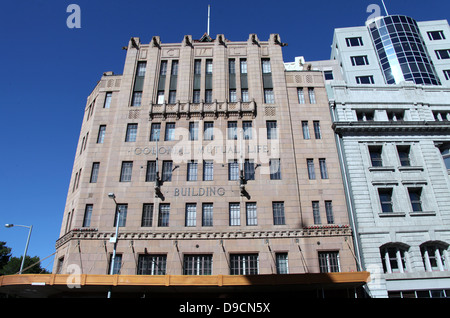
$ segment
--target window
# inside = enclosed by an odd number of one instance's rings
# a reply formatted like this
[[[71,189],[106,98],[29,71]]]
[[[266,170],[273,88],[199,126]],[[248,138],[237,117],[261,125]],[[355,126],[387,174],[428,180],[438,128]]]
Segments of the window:
[[[361,37],[354,37],[352,38],[346,38],[346,41],[347,47],[363,46],[363,42]]]
[[[274,225],[285,225],[285,219],[284,202],[272,202],[273,218]]]
[[[197,181],[197,177],[198,167],[197,161],[192,160],[187,163],[187,181]]]
[[[236,91],[235,89],[230,89],[229,94],[229,99],[231,103],[233,103],[237,102],[237,98]]]
[[[98,144],[102,144],[104,141],[105,134],[106,130],[106,125],[100,125],[99,128],[98,136],[97,138],[97,142]]]
[[[353,66],[368,65],[369,65],[368,61],[367,56],[352,56],[351,58],[351,62]]]
[[[161,90],[157,92],[157,104],[164,104],[164,99],[165,95],[163,90]]]
[[[112,92],[107,92],[105,96],[105,101],[103,107],[106,108],[110,108],[112,97]]]
[[[426,242],[420,246],[420,248],[424,265],[426,271],[430,272],[433,271],[439,271],[450,270],[449,259],[449,254],[448,247],[449,245],[442,242]]]
[[[380,252],[383,264],[384,273],[402,273],[407,271],[406,260],[406,251],[405,247],[394,244],[388,244],[380,247]]]
[[[214,123],[212,122],[204,122],[204,140],[213,140],[214,136],[213,132],[214,128]]]
[[[150,255],[144,254],[146,255],[140,254],[138,260],[137,275],[166,275],[166,271],[167,255]]]
[[[303,138],[306,139],[310,139],[309,127],[308,126],[308,121],[302,121],[302,126]]]
[[[240,204],[238,203],[229,203],[229,225],[232,226],[239,226],[240,224]]]
[[[332,80],[334,79],[333,72],[334,71],[328,70],[326,71],[324,71],[324,76],[325,80]]]
[[[92,166],[90,181],[90,183],[95,183],[97,182],[99,170],[100,164],[99,162],[94,162]]]
[[[332,201],[325,201],[326,215],[328,225],[329,224],[334,224],[334,217],[332,205]]]
[[[122,263],[122,254],[116,254],[114,258],[114,265],[112,270],[111,272],[111,267],[113,263],[113,261],[112,263],[113,257],[111,253],[110,259],[108,271],[108,274],[120,274],[121,267]]]
[[[183,266],[183,275],[212,275],[212,255],[184,255]]]
[[[257,214],[256,203],[252,202],[247,202],[246,205],[246,225],[250,226],[253,225],[257,225]]]
[[[92,214],[93,206],[92,204],[87,204],[85,208],[85,211],[83,219],[83,227],[89,227],[91,223],[91,218]]]
[[[267,139],[277,139],[277,122],[275,121],[267,121],[266,123],[267,135]]]
[[[313,216],[314,224],[321,224],[320,209],[319,205],[319,201],[312,201],[312,206]]]
[[[165,136],[165,140],[167,141],[171,141],[175,140],[175,123],[167,123],[166,125]]]
[[[206,91],[205,89],[205,103],[212,103],[212,91],[211,89],[207,89]]]
[[[336,251],[332,251],[328,252],[318,252],[319,262],[320,272],[323,273],[336,272],[340,272],[339,255],[340,254]]]
[[[199,123],[197,122],[189,122],[189,140],[193,141],[198,140],[198,128]]]
[[[412,208],[413,212],[418,212],[422,211],[422,202],[421,198],[422,194],[422,188],[408,188],[408,191]]]
[[[326,163],[326,159],[322,158],[320,158],[319,161],[320,170],[321,174],[321,178],[324,179],[328,179],[327,167]]]
[[[202,206],[202,226],[213,226],[213,204],[211,203],[203,203]]]
[[[258,254],[230,254],[230,275],[258,275]]]
[[[303,88],[297,88],[298,102],[300,104],[305,104],[306,102],[305,103],[305,98]]]
[[[213,179],[213,160],[203,161],[203,181],[212,181]]]
[[[243,121],[243,136],[244,140],[251,140],[252,138],[252,122],[250,121]]]
[[[160,204],[159,206],[158,223],[158,227],[168,227],[169,225],[169,224],[170,204]]]
[[[135,142],[136,140],[137,130],[138,124],[128,124],[127,127],[125,142]]]
[[[122,162],[122,163],[120,179],[120,182],[130,182],[131,180],[132,172],[133,162],[129,161],[126,161]]]
[[[255,180],[255,168],[254,161],[251,159],[245,159],[244,164],[244,176],[245,180]]]
[[[269,89],[268,88],[264,89],[264,102],[267,104],[273,104],[275,102],[274,99],[274,94],[273,89]]]
[[[434,111],[436,112],[433,112],[434,117],[436,121],[449,121],[448,116],[448,112],[444,111],[438,112]]]
[[[241,89],[241,98],[242,102],[249,102],[249,100],[248,89]]]
[[[142,94],[142,92],[136,92],[138,91],[134,92],[133,93],[132,98],[132,102],[131,106],[141,106]]]
[[[160,132],[161,124],[159,123],[153,123],[152,122],[151,127],[150,141],[159,141],[160,139]]]
[[[237,140],[237,122],[235,121],[229,121],[228,124],[227,132],[228,136],[228,140]]]
[[[189,227],[196,226],[196,204],[194,203],[188,203],[186,204],[185,219],[185,226]]]
[[[366,110],[362,111],[356,111],[357,119],[359,121],[373,121],[374,117],[374,111],[369,110]]]
[[[138,62],[137,68],[137,72],[136,76],[145,76],[146,68],[146,62]]]
[[[308,176],[310,180],[314,180],[315,178],[315,174],[314,163],[313,159],[307,159],[307,166],[308,172]]]
[[[372,167],[382,167],[382,147],[380,146],[369,146],[369,151]]]
[[[171,161],[163,161],[162,172],[162,181],[172,181],[172,168],[173,162]]]
[[[410,146],[408,145],[404,145],[406,146],[397,146],[397,150],[399,157],[401,166],[409,166],[411,165],[410,156]]]
[[[271,73],[271,70],[270,59],[262,59],[262,72],[265,74]]]
[[[450,146],[444,146],[441,150],[441,154],[445,165],[448,171],[449,169],[450,171]]]
[[[287,274],[289,273],[288,268],[288,253],[276,253],[275,256],[276,262],[276,266],[277,274]]]
[[[280,159],[269,159],[270,177],[271,180],[281,180],[281,168]]]
[[[167,61],[163,60],[162,62],[161,60],[160,75],[163,76],[167,75]]]
[[[313,121],[313,125],[314,129],[315,139],[321,139],[322,136],[321,135],[320,122],[318,121]]]
[[[445,38],[443,31],[431,31],[427,32],[429,39],[433,41],[436,40],[444,40]]]
[[[436,50],[436,55],[439,60],[446,59],[450,59],[450,49],[445,49],[443,50]]]
[[[388,213],[393,212],[393,204],[392,197],[393,189],[391,188],[379,188],[378,191],[381,208],[382,213]]]
[[[367,75],[369,76],[356,76],[355,79],[357,84],[374,84],[374,80],[372,75]]]
[[[195,60],[194,63],[194,74],[196,75],[200,75],[201,73],[201,60]]]
[[[193,93],[193,103],[200,103],[200,90],[194,90]]]
[[[235,159],[228,163],[228,173],[229,179],[227,179],[231,181],[234,180],[239,180],[239,168],[238,161]]]
[[[141,221],[141,227],[150,227],[152,226],[153,216],[153,209],[154,205],[152,204],[143,204],[142,216]]]
[[[125,227],[126,225],[127,211],[128,205],[126,204],[117,204],[117,206],[114,221],[114,226],[116,226],[117,222],[117,218],[119,214],[118,225],[120,227]]]
[[[240,59],[240,73],[243,74],[247,74],[247,63],[246,59]]]
[[[388,110],[387,112],[388,120],[391,121],[403,121],[404,117],[404,111],[402,110]]]
[[[236,74],[236,66],[235,59],[229,59],[229,74]]]
[[[176,104],[176,91],[174,90],[170,90],[169,93],[169,104]]]
[[[156,161],[147,161],[147,165],[146,178],[145,182],[152,182],[156,181]]]
[[[308,88],[308,93],[310,104],[316,104],[316,98],[314,88]]]
[[[446,80],[450,80],[450,70],[443,70],[444,75]]]
[[[212,74],[213,72],[213,61],[209,59],[207,60],[206,61],[206,74]]]

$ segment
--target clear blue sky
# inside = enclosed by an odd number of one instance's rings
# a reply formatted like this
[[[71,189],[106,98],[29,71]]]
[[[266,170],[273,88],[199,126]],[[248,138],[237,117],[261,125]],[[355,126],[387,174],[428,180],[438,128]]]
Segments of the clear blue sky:
[[[304,56],[308,61],[328,59],[334,28],[363,25],[369,15],[366,11],[368,4],[377,4],[382,8],[380,0],[321,1],[279,0],[275,1],[213,0],[188,1],[122,0],[13,0],[0,3],[0,79],[1,135],[2,141],[0,157],[0,241],[5,241],[15,256],[22,256],[29,230],[19,227],[6,229],[2,224],[11,223],[34,226],[27,255],[43,258],[55,252],[55,243],[59,235],[75,152],[87,97],[105,70],[122,74],[125,52],[121,49],[133,35],[139,37],[144,44],[150,42],[152,36],[158,34],[165,43],[180,42],[185,34],[199,39],[207,29],[207,6],[211,3],[211,35],[223,34],[231,41],[247,40],[250,33],[256,33],[261,40],[268,40],[270,33],[279,33],[282,41],[290,44],[283,49],[285,62],[294,61],[294,56]],[[445,19],[450,20],[450,1],[386,0],[389,13],[409,15],[419,21]],[[73,2],[81,7],[81,29],[70,29],[66,26],[67,6]],[[52,257],[41,264],[51,270]]]

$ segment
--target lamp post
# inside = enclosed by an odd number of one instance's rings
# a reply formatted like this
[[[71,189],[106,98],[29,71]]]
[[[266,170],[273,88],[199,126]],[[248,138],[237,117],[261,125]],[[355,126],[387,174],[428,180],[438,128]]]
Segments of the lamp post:
[[[29,231],[27,240],[24,253],[21,264],[19,272],[19,274],[22,274],[22,272],[27,251],[33,226],[19,225],[9,224],[5,224],[5,227],[10,228],[14,226],[24,227],[29,228]]]
[[[113,193],[109,193],[108,196],[109,198],[113,199],[116,207],[116,213],[117,211],[116,220],[116,230],[114,240],[110,239],[110,242],[114,242],[114,245],[112,258],[110,268],[110,275],[113,275],[115,262],[117,244],[120,215],[120,208],[117,209],[117,203],[115,199],[115,194]],[[108,298],[112,297],[111,296],[111,287],[108,292]]]

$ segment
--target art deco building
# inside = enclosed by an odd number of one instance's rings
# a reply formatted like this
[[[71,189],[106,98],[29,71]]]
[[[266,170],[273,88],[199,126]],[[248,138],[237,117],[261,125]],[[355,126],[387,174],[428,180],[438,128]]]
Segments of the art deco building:
[[[285,71],[280,37],[274,34],[265,42],[252,33],[247,41],[230,42],[222,34],[213,39],[205,34],[199,41],[185,35],[181,43],[162,43],[159,37],[153,37],[150,43],[143,44],[138,37],[130,39],[122,76],[106,72],[88,97],[72,172],[57,250],[54,273],[78,273],[92,277],[102,277],[112,285],[111,276],[115,278],[113,292],[153,293],[156,287],[183,286],[191,287],[209,285],[221,292],[220,286],[278,286],[278,291],[285,285],[301,287],[315,296],[317,291],[326,296],[332,289],[353,291],[366,283],[367,273],[358,271],[341,172],[322,73],[317,71]],[[91,285],[102,285],[100,278]]]

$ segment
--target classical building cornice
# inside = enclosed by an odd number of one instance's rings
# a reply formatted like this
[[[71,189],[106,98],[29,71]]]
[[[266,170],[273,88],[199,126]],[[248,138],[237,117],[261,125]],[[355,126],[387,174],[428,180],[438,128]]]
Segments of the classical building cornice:
[[[450,122],[434,121],[384,121],[386,122],[378,121],[368,121],[364,122],[358,121],[348,121],[344,122],[337,122],[333,123],[332,127],[335,132],[340,135],[351,134],[402,134],[406,133],[435,134],[447,134],[450,130]]]

